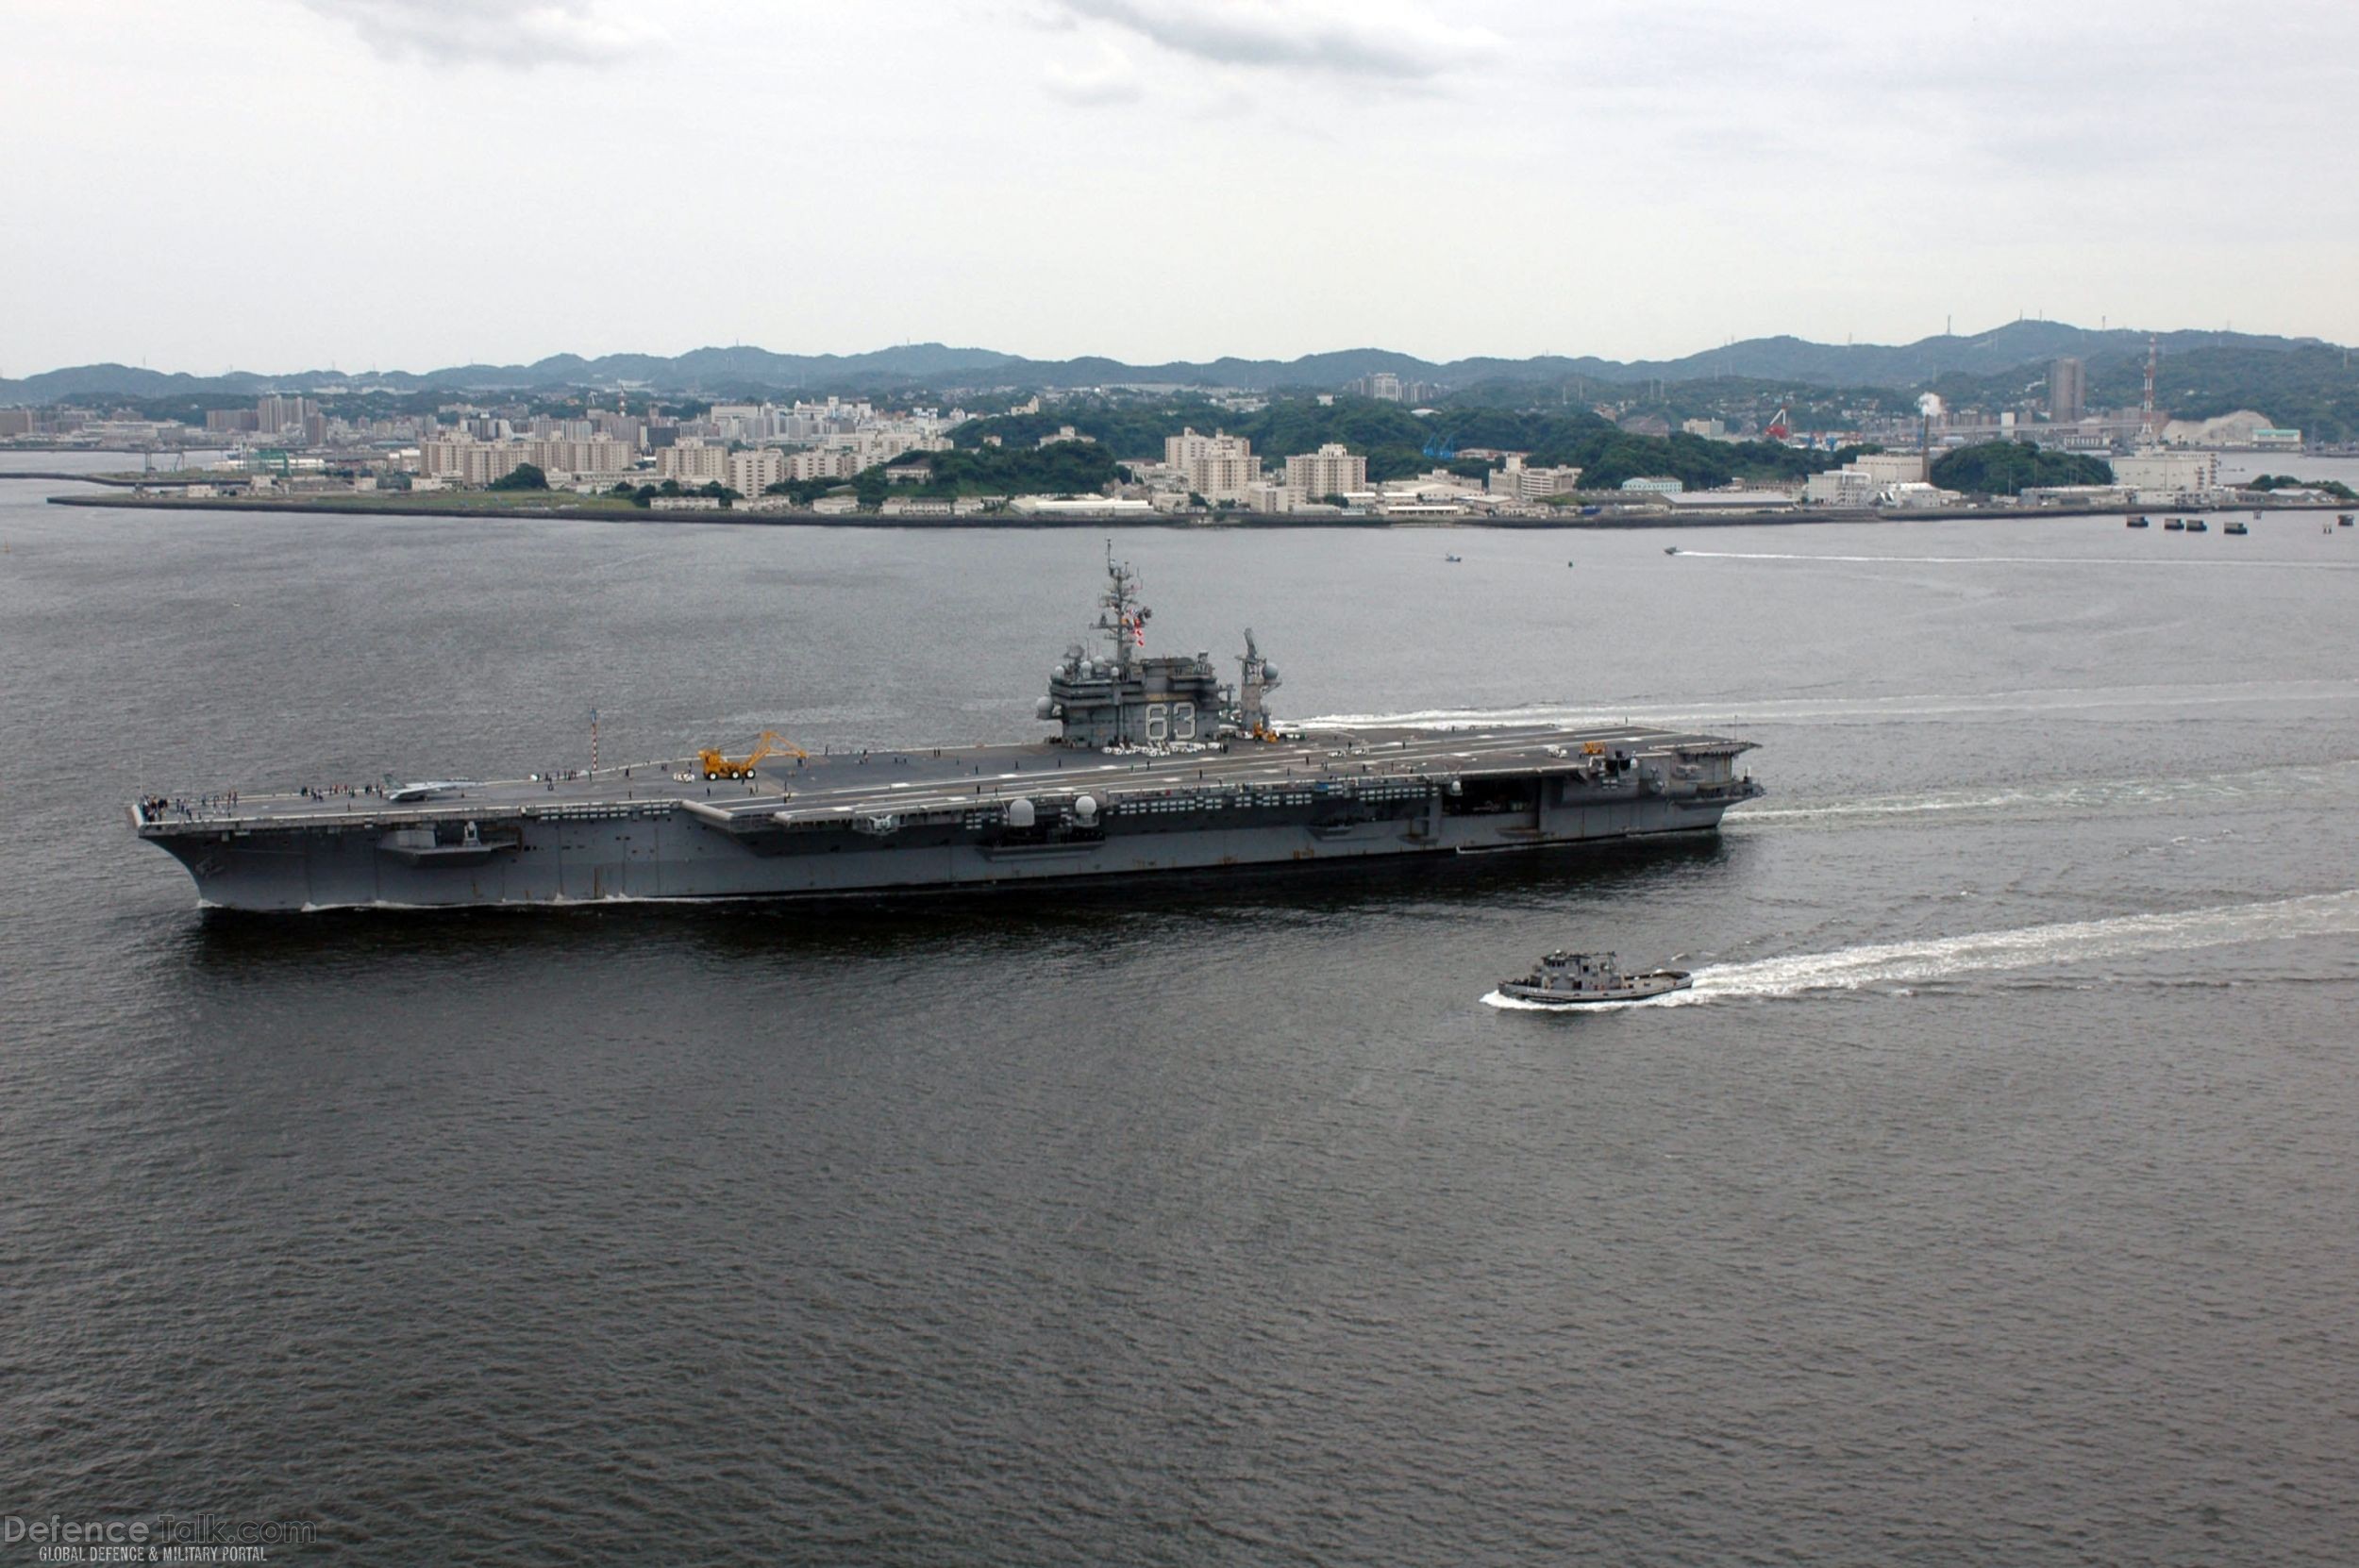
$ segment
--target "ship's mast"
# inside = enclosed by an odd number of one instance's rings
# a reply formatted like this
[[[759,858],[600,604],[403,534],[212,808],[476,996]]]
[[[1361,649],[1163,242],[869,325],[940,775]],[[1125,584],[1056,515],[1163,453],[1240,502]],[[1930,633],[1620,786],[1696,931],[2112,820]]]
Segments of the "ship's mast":
[[[1095,627],[1110,639],[1117,681],[1127,680],[1131,672],[1133,648],[1144,642],[1144,625],[1151,612],[1138,603],[1136,574],[1126,564],[1114,561],[1110,539],[1107,542],[1107,568],[1110,586],[1100,598],[1101,613]]]

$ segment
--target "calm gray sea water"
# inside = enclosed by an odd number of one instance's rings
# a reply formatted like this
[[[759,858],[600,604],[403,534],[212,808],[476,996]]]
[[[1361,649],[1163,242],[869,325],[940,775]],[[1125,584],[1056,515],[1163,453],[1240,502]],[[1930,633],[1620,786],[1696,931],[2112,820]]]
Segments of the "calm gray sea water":
[[[1015,736],[1097,586],[1097,536],[179,516],[43,508],[50,482],[0,484],[0,1513],[309,1518],[353,1562],[2349,1563],[2359,1542],[2359,536],[2272,516],[2245,539],[2129,532],[2110,519],[1739,529],[1664,534],[1129,532],[1163,644],[1230,653],[1248,623],[1284,673],[1290,714],[1589,713],[1736,726],[1773,792],[1705,846],[1197,889],[1146,881],[1079,898],[843,909],[642,908],[461,917],[206,918],[179,869],[125,830],[120,803],[142,792],[524,770],[584,761],[593,704],[608,760],[786,729],[808,743]],[[1484,1007],[1497,977],[1560,943],[1698,969],[1688,1002],[1564,1019]]]

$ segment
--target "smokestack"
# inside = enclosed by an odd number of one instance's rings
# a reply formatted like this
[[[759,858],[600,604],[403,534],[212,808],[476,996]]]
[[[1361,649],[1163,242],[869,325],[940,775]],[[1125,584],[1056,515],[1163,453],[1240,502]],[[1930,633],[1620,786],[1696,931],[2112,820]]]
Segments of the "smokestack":
[[[1920,413],[1920,459],[1923,482],[1930,483],[1932,463],[1930,430],[1932,418],[1944,412],[1944,406],[1937,394],[1929,392],[1920,395],[1918,402]]]

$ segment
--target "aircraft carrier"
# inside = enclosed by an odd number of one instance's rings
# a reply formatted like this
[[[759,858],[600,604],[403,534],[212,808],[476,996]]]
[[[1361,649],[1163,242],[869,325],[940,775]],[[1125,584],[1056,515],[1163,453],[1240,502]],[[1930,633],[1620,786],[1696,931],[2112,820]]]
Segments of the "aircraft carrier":
[[[132,829],[182,862],[207,908],[264,911],[848,895],[1313,863],[1379,857],[1459,855],[1715,831],[1727,809],[1764,792],[1734,762],[1752,743],[1726,737],[1636,727],[1292,728],[1271,717],[1266,699],[1280,680],[1247,632],[1237,682],[1224,685],[1210,654],[1149,656],[1135,575],[1111,557],[1096,628],[1107,646],[1069,645],[1037,710],[1058,733],[1031,743],[811,753],[773,734],[743,758],[708,750],[689,759],[506,781],[440,780],[343,791],[145,798],[128,808]]]

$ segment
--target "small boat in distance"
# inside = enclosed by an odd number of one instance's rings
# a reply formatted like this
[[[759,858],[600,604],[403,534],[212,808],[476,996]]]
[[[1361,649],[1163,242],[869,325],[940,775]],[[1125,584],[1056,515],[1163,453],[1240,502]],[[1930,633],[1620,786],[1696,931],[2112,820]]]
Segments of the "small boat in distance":
[[[2190,532],[2208,532],[2208,523],[2203,519],[2199,517],[2186,519],[2186,530]]]
[[[2352,513],[2343,513],[2337,515],[2336,522],[2340,527],[2352,527],[2354,522]]]
[[[2225,535],[2246,535],[2250,532],[2248,525],[2239,519],[2225,524],[2222,530]]]
[[[1497,989],[1503,997],[1547,1007],[1566,1007],[1614,1002],[1644,1001],[1692,987],[1692,977],[1686,971],[1658,970],[1636,975],[1622,973],[1613,953],[1577,953],[1560,950],[1544,956],[1532,973],[1521,978],[1501,981]]]
[[[2150,519],[2144,515],[2131,516],[2127,521],[2126,525],[2131,528],[2142,529],[2150,526]]]
[[[1463,558],[1456,554],[1446,554],[1445,559],[1447,563],[1457,563],[1462,561]]]
[[[1665,547],[1665,554],[1671,556],[1675,556],[1681,553],[1680,547],[1674,545]]]
[[[2168,517],[2164,524],[2164,529],[2170,531],[2183,531],[2187,525],[2184,520],[2177,517]]]

